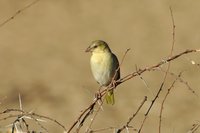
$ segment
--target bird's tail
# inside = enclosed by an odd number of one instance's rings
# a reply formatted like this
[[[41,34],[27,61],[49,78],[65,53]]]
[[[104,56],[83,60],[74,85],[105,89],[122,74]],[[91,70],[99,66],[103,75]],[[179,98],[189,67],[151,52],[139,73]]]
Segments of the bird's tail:
[[[105,98],[106,96],[106,100],[107,104],[109,104],[114,105],[115,101],[114,96],[114,90],[109,90],[106,95]]]

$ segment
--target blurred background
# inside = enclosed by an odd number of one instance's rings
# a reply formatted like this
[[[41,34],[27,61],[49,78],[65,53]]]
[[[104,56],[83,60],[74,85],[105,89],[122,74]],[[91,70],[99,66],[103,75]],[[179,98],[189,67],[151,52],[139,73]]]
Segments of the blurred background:
[[[140,68],[153,65],[164,59],[166,59],[170,52],[172,41],[172,24],[169,7],[172,6],[176,27],[176,36],[174,54],[181,52],[187,49],[195,49],[200,48],[200,0],[190,0],[175,1],[169,0],[153,0],[149,1],[145,0],[127,0],[126,2],[122,0],[117,1],[109,0],[76,0],[40,0],[5,25],[0,28],[0,110],[2,111],[8,108],[19,108],[18,94],[21,94],[23,109],[27,111],[33,111],[39,114],[48,116],[57,120],[63,124],[68,129],[83,109],[93,101],[94,95],[99,86],[93,79],[89,64],[90,54],[84,52],[93,40],[100,39],[105,40],[110,46],[113,52],[117,55],[120,61],[127,48],[131,49],[127,55],[121,69],[121,73],[122,77],[136,70],[136,66]],[[153,97],[141,79],[137,77],[126,82],[120,85],[115,93],[116,101],[115,106],[104,105],[104,110],[99,113],[92,129],[96,129],[114,126],[119,127],[125,124],[128,119],[137,108],[145,96],[148,96],[148,101],[145,105],[132,124],[136,129],[140,126],[144,115]],[[165,104],[163,113],[162,128],[163,133],[175,132],[180,133],[186,132],[191,128],[193,124],[200,121],[200,106],[199,97],[195,96],[183,83],[177,82],[171,92]],[[197,63],[200,63],[200,58],[199,53],[196,53],[184,56],[172,62],[170,71],[179,74],[180,71],[184,71],[182,78],[195,90],[197,95],[200,95],[199,75],[200,71],[199,67],[192,65],[190,61],[193,60]],[[154,105],[144,126],[143,132],[158,132],[159,115],[161,102],[168,88],[175,78],[169,74],[166,85],[159,98]],[[0,0],[0,23],[3,22],[17,11],[32,2],[32,0]],[[142,76],[147,83],[151,91],[156,94],[163,79],[164,73],[157,71],[152,72],[145,72]],[[51,133],[62,132],[60,128],[50,123],[44,123]],[[5,121],[1,121],[1,127],[11,123]]]

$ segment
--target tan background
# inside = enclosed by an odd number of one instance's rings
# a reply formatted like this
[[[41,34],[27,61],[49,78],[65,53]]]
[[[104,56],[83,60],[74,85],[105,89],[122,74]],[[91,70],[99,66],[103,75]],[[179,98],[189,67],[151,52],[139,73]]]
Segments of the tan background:
[[[178,53],[187,49],[200,48],[200,4],[199,0],[184,0],[180,1],[164,0],[126,0],[128,1],[120,0],[116,1],[110,0],[76,0],[42,0],[20,14],[13,20],[0,28],[0,98],[2,103],[0,106],[1,111],[7,108],[19,108],[18,94],[22,94],[23,108],[28,111],[33,110],[38,113],[51,117],[61,122],[68,128],[86,106],[91,102],[98,87],[92,76],[90,69],[89,62],[90,55],[83,52],[93,40],[102,39],[108,42],[112,50],[118,57],[120,61],[124,53],[127,48],[131,48],[121,69],[122,77],[135,70],[135,65],[141,68],[155,64],[169,55],[172,39],[172,24],[169,9],[169,5],[173,8],[176,26],[176,43],[174,53]],[[93,127],[96,129],[112,126],[118,127],[125,123],[129,117],[137,108],[144,96],[148,96],[149,100],[143,109],[133,123],[136,129],[140,126],[143,115],[151,100],[152,96],[139,78],[135,78],[119,86],[116,92],[116,104],[113,106],[104,105],[104,111],[99,114]],[[167,99],[164,110],[163,119],[163,133],[175,132],[180,133],[187,132],[195,122],[200,121],[200,105],[199,98],[195,97],[183,84],[177,83]],[[200,69],[192,65],[189,60],[193,60],[199,63],[200,58],[199,54],[192,54],[183,57],[173,62],[171,70],[178,74],[180,71],[185,70],[183,77],[200,96],[200,89],[199,80]],[[0,23],[12,15],[18,10],[22,8],[31,2],[31,0],[0,0]],[[160,104],[165,92],[164,90],[159,99],[155,104],[144,127],[144,132],[158,132],[158,117],[160,108]],[[163,73],[159,72],[146,72],[143,76],[153,93],[156,93],[163,77]],[[51,132],[61,132],[58,127],[54,126],[51,122],[47,124]],[[169,76],[167,84],[164,88],[166,90],[174,78]]]

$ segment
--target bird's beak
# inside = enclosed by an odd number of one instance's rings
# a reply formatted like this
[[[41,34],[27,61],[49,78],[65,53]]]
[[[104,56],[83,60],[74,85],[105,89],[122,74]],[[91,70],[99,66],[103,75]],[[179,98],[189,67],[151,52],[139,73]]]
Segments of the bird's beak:
[[[87,52],[91,52],[91,47],[89,47],[84,51]]]

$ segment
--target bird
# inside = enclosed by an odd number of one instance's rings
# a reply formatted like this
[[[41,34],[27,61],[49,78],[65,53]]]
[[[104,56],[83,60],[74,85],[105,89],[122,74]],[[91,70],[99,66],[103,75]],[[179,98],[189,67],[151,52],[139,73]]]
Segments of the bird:
[[[106,87],[111,84],[112,80],[116,81],[120,79],[120,73],[119,62],[116,55],[113,53],[112,52],[110,48],[106,42],[102,40],[96,40],[91,43],[91,45],[84,51],[87,52],[91,52],[90,64],[92,72],[94,78],[100,86],[101,87]],[[111,104],[112,106],[115,102],[114,95],[114,90],[112,89],[107,92],[106,91],[106,96],[105,96],[107,104]]]

